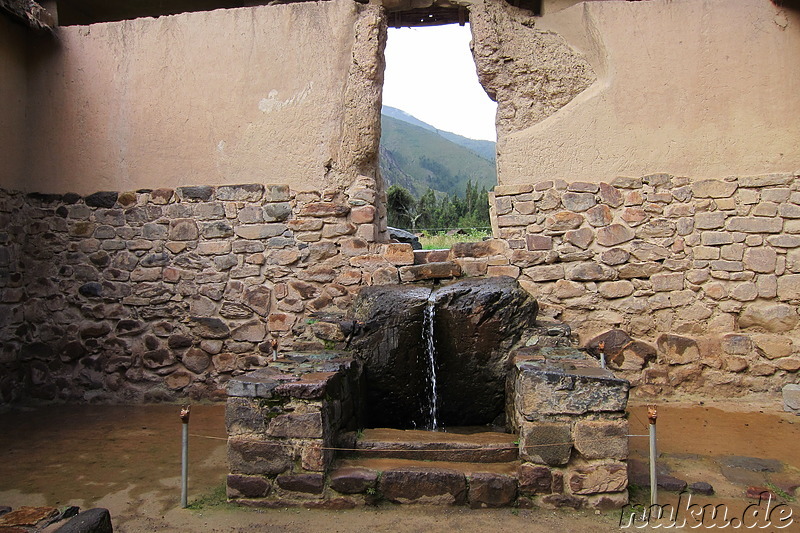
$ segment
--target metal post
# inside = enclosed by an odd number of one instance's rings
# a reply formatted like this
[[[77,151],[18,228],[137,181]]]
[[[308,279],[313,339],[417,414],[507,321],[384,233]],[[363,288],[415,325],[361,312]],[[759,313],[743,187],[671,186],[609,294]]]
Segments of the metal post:
[[[180,414],[182,425],[182,457],[181,480],[181,508],[188,508],[188,461],[189,427],[190,405],[182,407]]]
[[[648,406],[649,431],[650,443],[650,476],[651,498],[651,505],[657,505],[657,484],[656,461],[657,456],[656,443],[656,430],[657,410],[657,406]]]

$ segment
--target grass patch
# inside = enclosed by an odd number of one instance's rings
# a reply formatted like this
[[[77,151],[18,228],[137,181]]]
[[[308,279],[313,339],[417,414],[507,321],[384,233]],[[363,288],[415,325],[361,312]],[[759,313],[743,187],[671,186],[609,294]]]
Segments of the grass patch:
[[[229,508],[234,506],[227,501],[227,494],[225,482],[224,483],[213,488],[210,492],[195,499],[188,504],[187,508],[193,510],[206,510],[216,508]]]
[[[464,234],[447,235],[446,233],[432,233],[424,232],[419,240],[425,250],[438,249],[446,249],[452,247],[453,244],[461,242],[479,242],[483,240],[487,237],[491,237],[491,232],[487,230],[470,229]]]

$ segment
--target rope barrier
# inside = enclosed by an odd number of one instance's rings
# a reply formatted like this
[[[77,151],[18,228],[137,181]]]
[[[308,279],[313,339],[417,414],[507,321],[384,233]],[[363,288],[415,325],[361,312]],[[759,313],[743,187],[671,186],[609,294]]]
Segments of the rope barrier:
[[[354,448],[332,447],[321,447],[318,449],[329,451],[337,451],[395,453],[409,453],[432,452],[440,453],[447,452],[480,451],[493,451],[504,450],[527,449],[557,446],[574,445],[576,441],[570,441],[566,442],[552,443],[529,445],[521,446],[471,447],[432,449],[403,449],[381,448]],[[239,439],[254,442],[259,442],[263,445],[287,447],[296,445],[293,443],[276,442],[265,441],[257,439]],[[195,434],[189,434],[194,437],[228,441],[228,438],[219,437]],[[616,437],[604,437],[606,438],[586,439],[582,442],[598,442],[616,440]],[[649,437],[649,435],[625,435],[625,437]]]

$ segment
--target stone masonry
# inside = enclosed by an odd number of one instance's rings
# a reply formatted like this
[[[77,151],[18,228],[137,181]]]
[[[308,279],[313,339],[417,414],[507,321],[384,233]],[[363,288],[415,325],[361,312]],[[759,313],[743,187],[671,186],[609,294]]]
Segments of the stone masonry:
[[[351,188],[312,192],[294,191],[284,185],[199,186],[124,192],[99,192],[88,196],[0,193],[0,333],[4,341],[0,353],[0,401],[7,402],[29,396],[44,399],[115,401],[158,401],[182,397],[221,398],[229,377],[266,365],[276,343],[280,352],[345,346],[352,332],[315,317],[328,314],[343,316],[360,286],[479,276],[512,276],[539,301],[542,316],[572,324],[582,341],[596,356],[603,350],[611,366],[632,382],[634,394],[652,395],[675,390],[699,391],[712,386],[717,393],[774,392],[797,380],[800,282],[800,183],[794,173],[707,180],[656,174],[638,178],[618,178],[609,183],[551,181],[530,185],[496,187],[491,199],[495,238],[439,251],[413,251],[410,245],[380,242],[386,230],[382,193],[371,178],[361,177]]]

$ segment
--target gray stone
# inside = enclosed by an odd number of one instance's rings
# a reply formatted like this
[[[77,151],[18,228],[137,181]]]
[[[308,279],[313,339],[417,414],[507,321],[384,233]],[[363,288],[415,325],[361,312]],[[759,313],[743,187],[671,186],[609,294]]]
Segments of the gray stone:
[[[199,234],[196,222],[192,219],[175,219],[170,220],[169,229],[169,239],[177,241],[181,241],[194,240],[198,238]]]
[[[570,423],[553,423],[539,422],[535,423],[525,422],[520,430],[520,457],[531,462],[553,466],[564,465],[568,463],[572,449]]]
[[[260,240],[281,235],[287,230],[287,226],[285,224],[277,223],[270,223],[268,224],[261,224],[243,225],[235,227],[235,234],[242,238],[252,240]]]
[[[221,320],[216,318],[198,317],[193,317],[192,320],[194,322],[193,333],[200,337],[210,339],[222,339],[227,338],[230,334],[230,328]]]
[[[751,217],[731,217],[727,223],[727,229],[730,231],[748,233],[780,233],[783,227],[783,220],[779,218]]]
[[[782,392],[784,411],[794,413],[800,415],[800,384],[788,384],[783,386]]]
[[[291,438],[323,438],[323,432],[322,417],[320,412],[314,412],[305,414],[288,414],[277,416],[270,421],[267,430],[267,434],[274,437]]]
[[[288,470],[293,464],[293,452],[290,447],[277,445],[274,441],[262,440],[257,440],[247,437],[229,437],[228,442],[228,462],[232,474],[261,475],[275,476]]]
[[[178,195],[183,199],[194,201],[207,201],[211,199],[214,192],[214,188],[210,186],[191,186],[189,187],[181,187],[177,188]]]
[[[597,204],[594,194],[586,192],[564,192],[561,199],[564,208],[574,212],[582,212],[587,210]]]
[[[119,194],[119,192],[103,191],[101,192],[97,192],[85,197],[84,200],[85,204],[90,207],[103,208],[110,208],[115,205]]]
[[[232,499],[243,498],[261,498],[265,497],[270,493],[272,486],[270,481],[266,478],[262,476],[253,476],[233,474],[227,475],[227,496]]]
[[[113,527],[110,512],[104,508],[94,508],[79,513],[73,517],[66,523],[54,531],[54,533],[113,533]]]
[[[628,420],[620,420],[600,420],[596,421],[584,420],[576,422],[573,435],[575,448],[585,459],[616,459],[625,460],[628,456]]]
[[[740,314],[738,323],[741,328],[759,327],[769,332],[785,332],[790,331],[796,327],[798,323],[798,315],[794,307],[786,304],[765,302],[754,302],[746,307]]]
[[[229,222],[221,221],[215,221],[217,222],[206,223],[202,225],[201,233],[203,237],[209,239],[233,237],[234,231]]]
[[[260,184],[247,184],[243,185],[227,185],[218,187],[216,191],[216,196],[217,200],[230,201],[256,202],[262,198],[264,190],[264,185]]]

